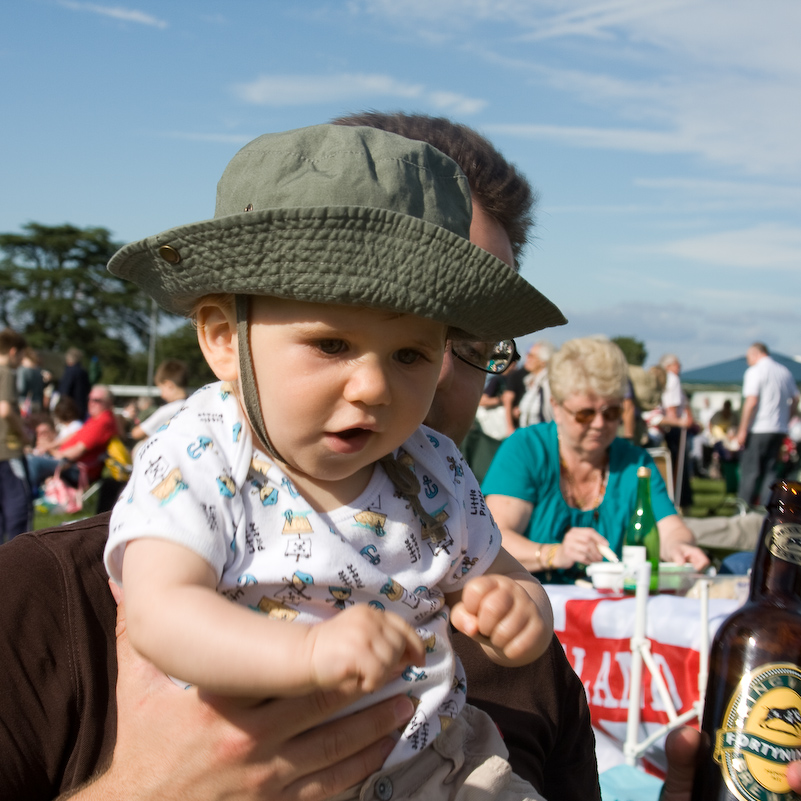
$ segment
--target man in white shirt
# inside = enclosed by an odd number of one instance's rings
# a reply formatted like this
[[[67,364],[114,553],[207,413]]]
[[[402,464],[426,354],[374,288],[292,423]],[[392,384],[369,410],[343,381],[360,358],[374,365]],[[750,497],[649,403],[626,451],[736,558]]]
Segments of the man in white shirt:
[[[666,371],[666,383],[661,399],[661,403],[663,416],[660,425],[664,432],[665,444],[669,449],[673,466],[675,493],[674,502],[677,507],[685,507],[692,504],[692,492],[689,479],[690,478],[686,430],[694,426],[694,419],[680,382],[681,362],[676,354],[665,354],[660,360],[660,366]],[[682,434],[684,439],[684,446],[682,449]],[[680,487],[678,480],[681,471]],[[682,469],[679,471],[680,462]]]
[[[769,499],[771,486],[776,480],[777,457],[788,428],[789,420],[795,413],[799,398],[799,391],[789,370],[769,357],[767,346],[758,342],[751,345],[745,355],[749,366],[744,375],[743,386],[743,404],[737,438],[742,449],[738,496],[748,503],[760,503],[764,506]]]

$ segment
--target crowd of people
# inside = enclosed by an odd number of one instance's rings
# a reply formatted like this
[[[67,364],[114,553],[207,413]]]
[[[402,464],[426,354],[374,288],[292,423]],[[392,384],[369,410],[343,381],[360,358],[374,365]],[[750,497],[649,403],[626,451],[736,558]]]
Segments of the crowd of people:
[[[5,442],[5,452],[0,451],[0,511],[2,515],[2,542],[31,529],[35,504],[46,511],[53,502],[47,494],[48,481],[57,480],[83,493],[95,482],[101,482],[96,508],[104,512],[112,507],[127,479],[131,451],[137,443],[153,433],[172,416],[188,393],[188,366],[180,360],[170,359],[159,365],[154,379],[162,400],[158,405],[150,395],[136,399],[121,410],[108,387],[93,381],[83,364],[84,355],[80,349],[70,348],[65,352],[63,372],[57,377],[41,366],[38,351],[28,346],[24,337],[10,328],[0,332],[0,380],[2,387],[0,406],[0,441]],[[112,465],[122,465],[122,470],[108,468]]]
[[[489,507],[499,525],[506,547],[526,568],[548,582],[573,582],[577,576],[574,567],[604,560],[599,546],[609,547],[621,557],[626,526],[636,500],[638,467],[651,467],[652,503],[659,530],[662,560],[690,564],[701,571],[710,561],[695,545],[693,535],[683,523],[666,492],[664,482],[646,450],[617,436],[623,414],[623,402],[629,382],[626,360],[620,348],[611,341],[598,338],[584,338],[567,341],[549,360],[549,380],[553,421],[520,428],[500,446],[482,486]]]
[[[569,341],[556,352],[541,342],[525,360],[526,374],[485,390],[485,377],[505,376],[516,355],[509,338],[565,322],[557,308],[515,273],[515,264],[529,233],[533,195],[527,181],[482,137],[464,126],[422,116],[369,113],[254,141],[231,163],[221,181],[215,218],[125,247],[109,268],[136,281],[167,308],[195,316],[201,350],[220,381],[189,397],[175,372],[161,383],[166,419],[139,418],[132,430],[149,439],[115,511],[63,528],[20,535],[0,548],[0,655],[5,671],[0,693],[0,796],[35,799],[154,798],[453,798],[461,785],[484,798],[600,799],[594,743],[584,689],[564,656],[533,573],[567,578],[574,565],[600,559],[599,545],[617,547],[637,465],[652,465],[646,451],[618,436],[632,385],[620,349],[598,338]],[[502,436],[484,481],[485,502],[457,449],[475,422],[478,406],[503,410]],[[670,504],[656,469],[651,476],[664,558],[703,567],[706,559]],[[670,737],[663,801],[689,801],[698,734],[684,729]],[[19,397],[3,400],[26,343],[15,335],[0,341],[0,418],[21,444],[1,465],[24,456]],[[320,651],[298,640],[291,621],[306,614],[319,616]],[[56,447],[43,427],[39,458],[86,457],[69,438]],[[87,393],[89,420],[104,417],[111,401],[95,383]],[[266,579],[248,570],[263,551],[275,561]],[[276,639],[269,652],[255,650],[258,627]],[[666,426],[683,424],[681,404],[669,403]],[[182,689],[166,673],[201,685]],[[244,600],[263,615],[226,602]],[[391,686],[381,699],[368,692]]]
[[[693,505],[691,477],[725,479],[726,492],[739,497],[744,508],[763,509],[775,479],[797,474],[801,441],[801,419],[798,415],[798,387],[788,369],[771,358],[766,344],[758,342],[749,347],[745,358],[748,365],[743,378],[742,408],[736,408],[729,397],[716,409],[705,394],[694,412],[680,380],[681,362],[676,354],[667,354],[649,368],[627,364],[618,436],[644,448],[668,448],[674,483],[681,483],[674,493],[676,507],[683,512]],[[473,427],[463,445],[464,454],[482,482],[500,445],[517,428],[552,420],[547,364],[554,350],[550,343],[540,341],[527,352],[523,365],[488,380]]]

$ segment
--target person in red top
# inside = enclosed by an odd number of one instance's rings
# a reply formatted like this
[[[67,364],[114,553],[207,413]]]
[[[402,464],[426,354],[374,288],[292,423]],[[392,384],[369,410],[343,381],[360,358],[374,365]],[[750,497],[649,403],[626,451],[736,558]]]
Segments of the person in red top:
[[[85,467],[87,479],[90,483],[100,478],[102,471],[106,449],[111,439],[119,433],[117,423],[113,411],[113,395],[107,387],[97,384],[91,389],[88,399],[89,417],[80,429],[64,441],[49,449],[47,454],[27,457],[28,470],[32,484],[37,488],[47,477],[52,476],[60,463],[66,461],[70,465],[61,471],[61,476],[67,481],[77,485],[80,475],[80,466]]]

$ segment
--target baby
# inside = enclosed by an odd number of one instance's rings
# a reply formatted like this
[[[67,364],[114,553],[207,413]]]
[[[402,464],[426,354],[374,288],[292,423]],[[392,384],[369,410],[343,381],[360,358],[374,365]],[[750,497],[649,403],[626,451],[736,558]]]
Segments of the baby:
[[[474,786],[505,750],[490,719],[465,704],[464,674],[450,644],[450,624],[479,641],[490,658],[511,667],[536,660],[553,636],[550,607],[541,586],[504,549],[475,480],[453,442],[421,425],[431,405],[446,348],[453,338],[495,342],[564,321],[557,308],[500,260],[467,242],[471,204],[466,180],[455,163],[427,144],[369,128],[318,126],[257,138],[234,157],[219,183],[215,219],[178,228],[121,249],[108,265],[113,273],[133,280],[170,311],[193,315],[203,355],[220,382],[201,389],[139,450],[130,482],[113,513],[105,563],[113,579],[124,583],[129,634],[134,647],[168,673],[211,692],[256,697],[303,694],[354,682],[366,693],[361,706],[405,692],[417,707],[376,782],[412,783],[418,798],[450,797],[463,782]],[[541,798],[529,784],[507,775],[504,798]],[[509,358],[514,349],[500,342],[487,360]]]

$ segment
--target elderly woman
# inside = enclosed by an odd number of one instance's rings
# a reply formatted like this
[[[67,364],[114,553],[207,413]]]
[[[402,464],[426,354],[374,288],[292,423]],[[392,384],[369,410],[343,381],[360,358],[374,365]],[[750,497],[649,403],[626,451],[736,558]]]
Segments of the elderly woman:
[[[652,504],[660,536],[661,557],[665,561],[691,564],[698,570],[709,564],[706,556],[694,543],[694,536],[684,524],[669,499],[662,478],[647,452],[616,436],[622,413],[622,405],[627,383],[627,366],[622,351],[611,341],[584,337],[566,342],[550,361],[550,382],[555,421],[517,430],[500,448],[482,485],[487,503],[502,533],[505,548],[533,573],[542,573],[548,581],[573,581],[580,573],[575,566],[603,560],[599,546],[607,545],[621,555],[626,528],[636,502],[638,466],[650,466]]]

